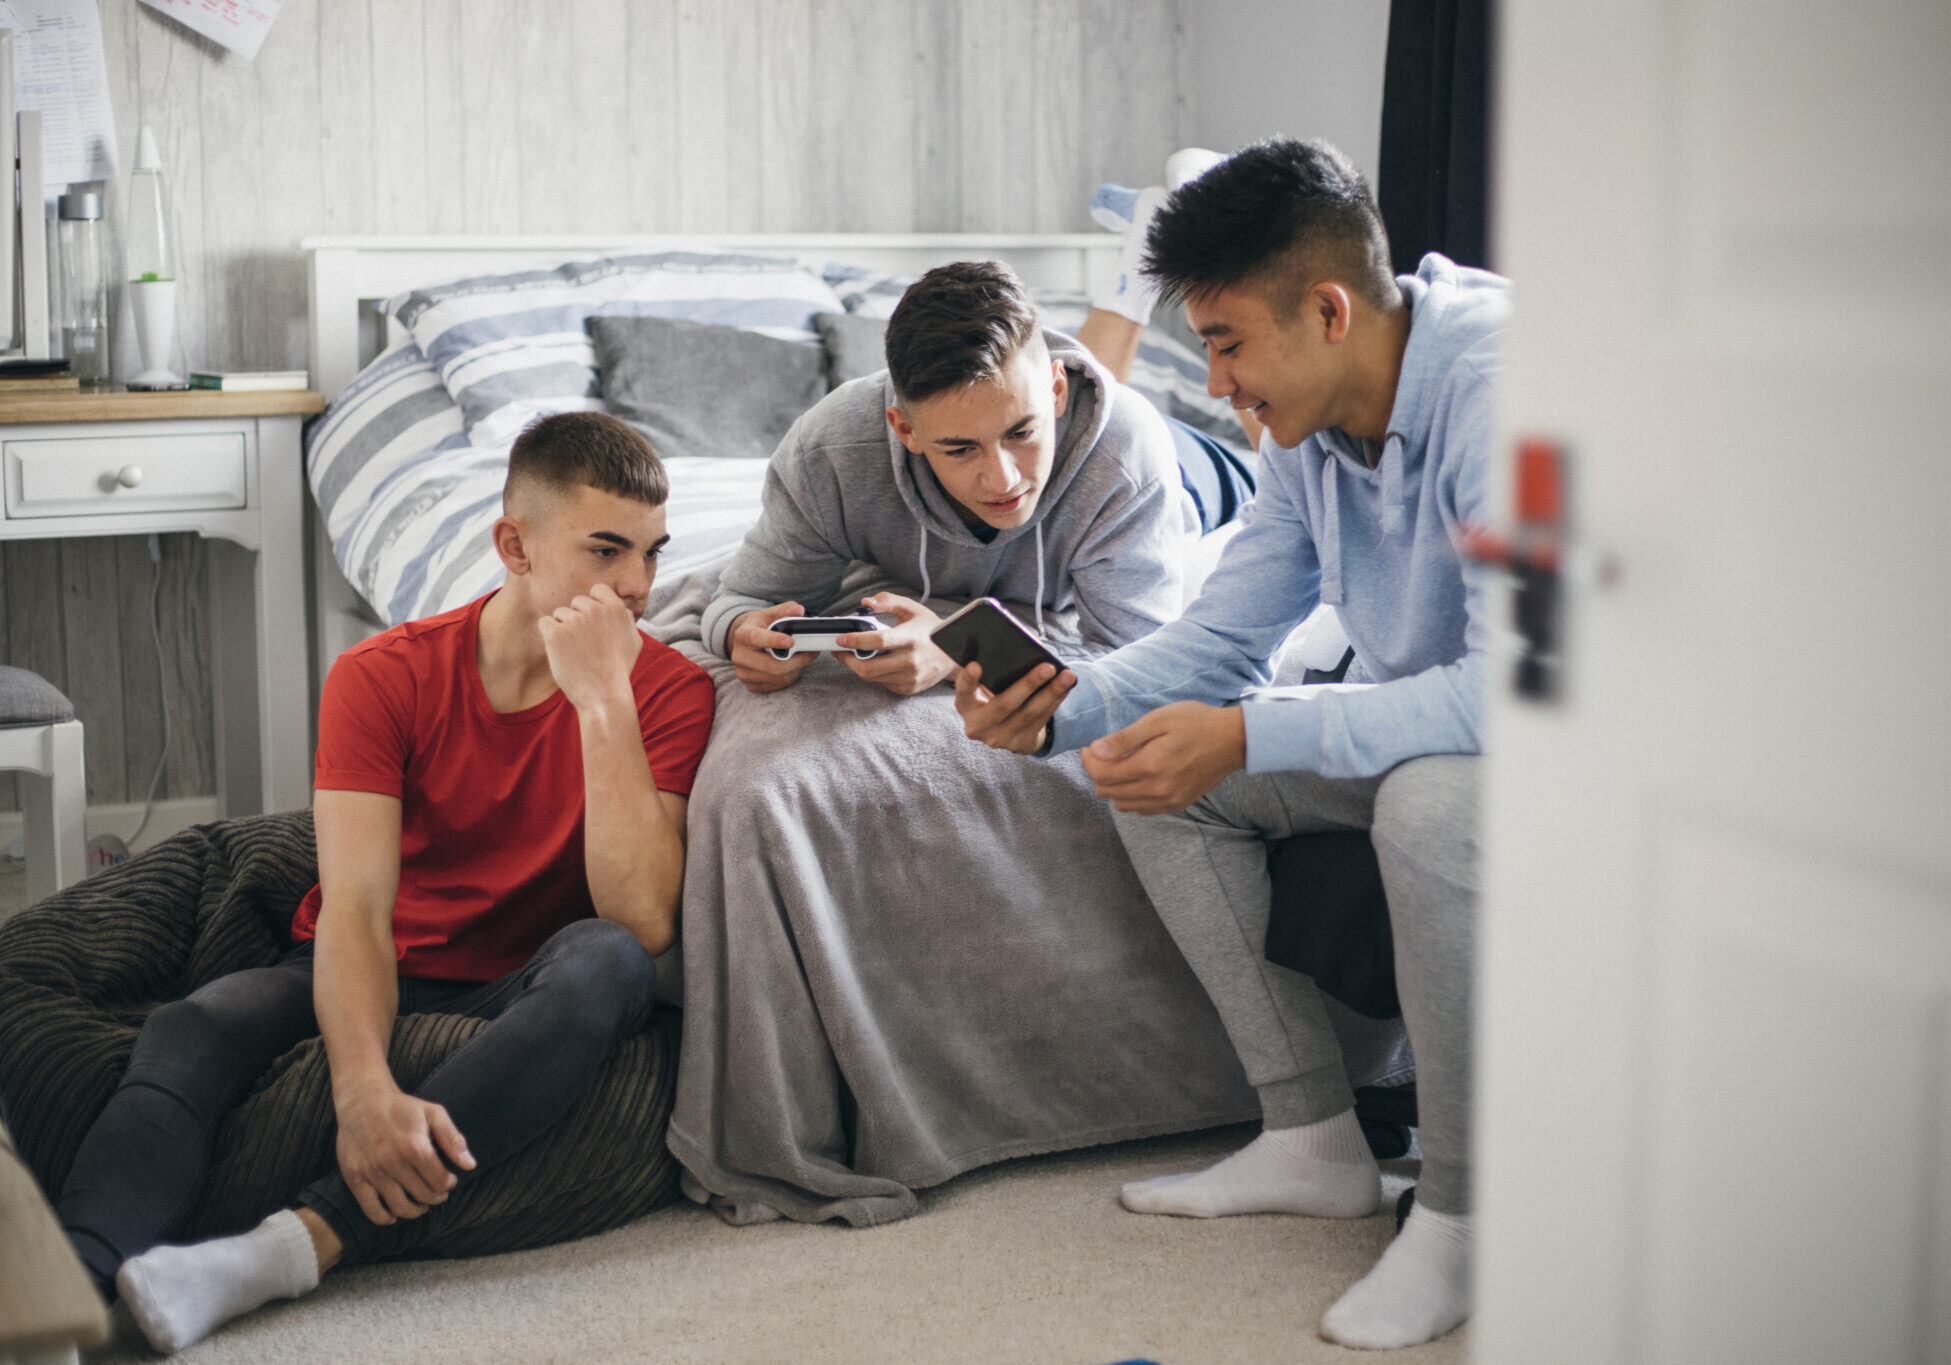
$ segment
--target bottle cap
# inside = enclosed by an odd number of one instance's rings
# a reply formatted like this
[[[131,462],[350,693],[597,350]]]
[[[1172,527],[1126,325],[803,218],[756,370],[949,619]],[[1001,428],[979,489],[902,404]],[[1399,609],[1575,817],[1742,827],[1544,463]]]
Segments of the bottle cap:
[[[95,191],[71,191],[59,195],[58,206],[58,217],[63,220],[100,220],[103,216],[102,195]]]
[[[137,157],[135,169],[139,171],[160,171],[163,165],[156,139],[149,125],[143,124],[139,132]]]

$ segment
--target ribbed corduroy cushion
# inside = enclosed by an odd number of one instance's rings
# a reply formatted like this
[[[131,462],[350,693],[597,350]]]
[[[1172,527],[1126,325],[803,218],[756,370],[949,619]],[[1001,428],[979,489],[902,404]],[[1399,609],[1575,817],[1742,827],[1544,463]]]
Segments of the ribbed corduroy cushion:
[[[289,916],[316,879],[315,843],[309,811],[222,822],[185,831],[138,858],[69,888],[0,926],[0,1086],[21,1155],[47,1191],[58,1191],[82,1137],[113,1091],[147,1012],[229,972],[273,963],[288,949]],[[412,1225],[404,1255],[474,1255],[548,1244],[616,1227],[666,1202],[676,1190],[677,1166],[663,1144],[674,1095],[677,1015],[659,1010],[648,1029],[621,1046],[577,1105],[533,1145]],[[192,1238],[242,1229],[282,1206],[332,1162],[335,1127],[323,1046],[315,1038],[281,1057],[220,1129],[209,1180],[186,1235]],[[397,1022],[389,1052],[395,1074],[409,1089],[487,1023],[454,1016],[413,1014]]]

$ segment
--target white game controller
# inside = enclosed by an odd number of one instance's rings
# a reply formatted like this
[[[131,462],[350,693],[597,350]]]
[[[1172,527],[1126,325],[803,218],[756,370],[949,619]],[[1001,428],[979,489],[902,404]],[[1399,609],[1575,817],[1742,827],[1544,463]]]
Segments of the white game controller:
[[[766,629],[793,637],[793,644],[787,648],[768,647],[766,652],[783,662],[798,654],[822,652],[849,652],[859,659],[871,659],[885,651],[875,650],[845,649],[837,643],[840,636],[854,633],[877,632],[887,628],[887,623],[872,615],[814,617],[806,616],[781,618],[771,623]]]

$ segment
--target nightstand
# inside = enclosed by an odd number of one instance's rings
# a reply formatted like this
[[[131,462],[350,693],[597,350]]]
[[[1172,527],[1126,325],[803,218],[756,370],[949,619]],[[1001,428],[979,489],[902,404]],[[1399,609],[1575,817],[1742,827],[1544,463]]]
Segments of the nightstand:
[[[0,394],[0,539],[91,537],[193,531],[208,539],[214,636],[216,763],[220,807],[226,816],[294,809],[310,804],[312,745],[303,537],[304,484],[300,430],[303,418],[323,410],[323,398],[309,391],[144,393],[114,391]]]

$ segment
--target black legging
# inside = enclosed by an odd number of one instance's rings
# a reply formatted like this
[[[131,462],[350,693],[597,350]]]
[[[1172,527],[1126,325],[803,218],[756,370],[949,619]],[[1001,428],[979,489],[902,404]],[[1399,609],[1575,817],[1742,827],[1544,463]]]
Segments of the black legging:
[[[142,1027],[125,1076],[83,1141],[55,1207],[80,1257],[107,1297],[119,1264],[180,1232],[200,1193],[220,1121],[275,1058],[315,1034],[312,945],[307,943],[271,967],[235,972],[153,1012]],[[401,977],[398,1013],[439,1012],[495,1021],[442,1063],[414,1093],[444,1106],[478,1163],[472,1172],[449,1166],[464,1183],[515,1153],[549,1127],[586,1089],[616,1043],[645,1027],[652,1005],[653,961],[635,937],[616,923],[590,918],[562,928],[522,969],[487,984]],[[403,1227],[369,1222],[336,1167],[299,1195],[340,1235],[348,1263],[385,1259]]]

